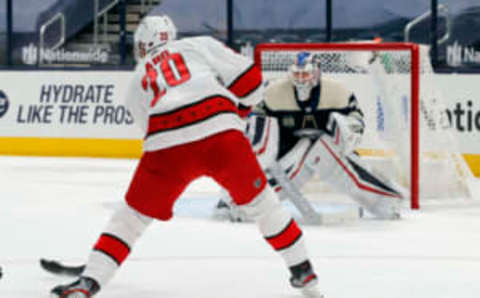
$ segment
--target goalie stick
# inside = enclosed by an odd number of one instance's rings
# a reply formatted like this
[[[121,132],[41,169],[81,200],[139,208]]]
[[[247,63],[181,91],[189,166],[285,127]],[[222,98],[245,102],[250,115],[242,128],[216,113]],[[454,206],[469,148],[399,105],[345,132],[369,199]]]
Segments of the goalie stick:
[[[323,224],[323,220],[322,215],[318,213],[308,201],[286,175],[279,163],[275,162],[268,170],[272,176],[276,179],[283,188],[286,193],[288,198],[303,216],[306,223],[319,225]]]
[[[78,276],[82,274],[85,268],[85,265],[73,266],[63,264],[58,261],[52,260],[47,260],[42,258],[41,260],[40,258],[40,266],[46,271],[52,274],[66,276],[74,276],[72,277]]]

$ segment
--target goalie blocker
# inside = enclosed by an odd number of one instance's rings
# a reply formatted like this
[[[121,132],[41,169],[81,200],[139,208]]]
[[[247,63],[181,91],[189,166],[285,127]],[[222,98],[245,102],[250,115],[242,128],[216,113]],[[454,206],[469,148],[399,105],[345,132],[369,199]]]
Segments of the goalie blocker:
[[[280,145],[277,118],[254,114],[248,118],[247,133],[258,159],[268,178],[269,182],[282,199],[292,200],[293,205],[298,206],[296,200],[307,200],[303,197],[299,198],[286,189],[296,188],[299,194],[302,187],[315,176],[320,180],[326,183],[338,192],[348,195],[352,199],[378,219],[398,219],[400,215],[400,209],[405,190],[400,186],[368,166],[353,150],[360,139],[358,135],[363,123],[355,123],[352,119],[337,113],[332,113],[329,120],[328,132],[312,129],[306,129],[295,131],[300,138],[293,148],[280,159],[276,159]],[[219,202],[219,209],[228,210],[228,216],[231,220],[238,221],[248,220],[227,196]],[[275,171],[270,170],[279,167],[283,170],[290,182],[288,186],[284,185],[285,181],[275,177]],[[302,216],[311,216],[300,209]]]

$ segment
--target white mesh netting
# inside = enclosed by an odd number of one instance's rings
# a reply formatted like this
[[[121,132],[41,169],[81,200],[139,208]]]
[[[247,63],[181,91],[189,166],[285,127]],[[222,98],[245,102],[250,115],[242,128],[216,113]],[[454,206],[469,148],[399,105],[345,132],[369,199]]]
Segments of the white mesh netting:
[[[419,133],[419,194],[424,202],[434,199],[471,196],[469,184],[472,174],[458,150],[456,141],[453,136],[442,93],[435,86],[435,75],[431,66],[427,48],[422,46],[419,52],[420,61],[412,63],[412,51],[408,48],[402,49],[387,49],[377,50],[374,44],[366,50],[350,49],[344,45],[335,50],[330,43],[327,50],[322,48],[322,43],[317,46],[310,44],[303,48],[300,43],[294,47],[290,45],[287,50],[281,46],[257,50],[257,62],[261,66],[265,80],[273,80],[286,74],[288,67],[292,64],[297,53],[301,51],[308,51],[314,54],[321,62],[322,75],[341,81],[356,94],[364,114],[367,128],[359,150],[363,157],[369,159],[372,165],[388,176],[393,176],[400,183],[409,188],[411,181],[411,149],[412,137],[411,133],[412,101],[412,66],[419,66],[419,75],[418,106],[419,122],[416,128]]]

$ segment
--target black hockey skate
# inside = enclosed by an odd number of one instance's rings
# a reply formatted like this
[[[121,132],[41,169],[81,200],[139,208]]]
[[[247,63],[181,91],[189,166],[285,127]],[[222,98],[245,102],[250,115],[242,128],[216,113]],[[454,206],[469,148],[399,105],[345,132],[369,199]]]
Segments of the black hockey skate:
[[[89,298],[95,295],[100,289],[98,282],[91,278],[87,277],[80,277],[78,280],[70,284],[57,286],[51,290],[51,298]]]
[[[302,292],[306,297],[315,298],[324,298],[324,295],[319,292],[316,286],[318,282],[317,276],[314,272],[310,262],[308,260],[297,265],[296,265],[289,268],[291,272],[292,276],[290,280],[292,287],[296,288],[302,291]]]

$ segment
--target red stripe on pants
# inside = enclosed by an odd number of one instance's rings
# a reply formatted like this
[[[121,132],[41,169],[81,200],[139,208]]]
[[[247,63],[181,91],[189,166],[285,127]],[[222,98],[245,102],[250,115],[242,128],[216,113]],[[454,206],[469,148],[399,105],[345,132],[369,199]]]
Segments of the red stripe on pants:
[[[284,230],[277,234],[272,236],[266,237],[265,238],[270,245],[276,250],[281,250],[289,247],[295,243],[301,237],[302,233],[296,222],[292,219]]]
[[[97,242],[94,247],[94,250],[100,251],[106,254],[110,257],[119,265],[125,260],[130,252],[129,246],[124,242],[118,238],[113,235],[107,234],[102,234]]]

